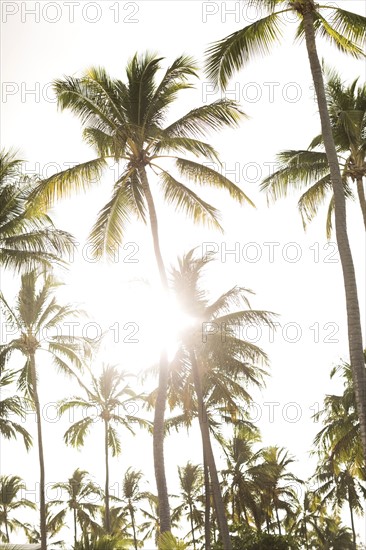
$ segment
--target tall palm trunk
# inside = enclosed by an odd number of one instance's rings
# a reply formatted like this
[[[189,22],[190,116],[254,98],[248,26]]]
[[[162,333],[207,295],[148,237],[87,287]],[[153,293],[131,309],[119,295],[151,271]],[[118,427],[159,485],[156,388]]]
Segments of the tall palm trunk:
[[[276,504],[275,507],[275,511],[277,524],[279,532],[280,537],[282,535],[281,526],[281,525],[278,513],[278,508]]]
[[[131,519],[131,523],[133,532],[134,546],[135,550],[138,550],[138,546],[136,532],[135,520],[133,508],[132,504],[129,500],[129,511]]]
[[[109,453],[108,436],[109,428],[107,419],[104,419],[105,437],[104,445],[105,449],[105,508],[105,521],[106,531],[108,535],[110,532],[110,519],[109,486]]]
[[[366,380],[360,315],[355,272],[347,231],[346,220],[346,209],[344,191],[336,150],[332,133],[321,67],[316,48],[313,11],[315,8],[312,0],[306,0],[303,14],[305,38],[312,76],[315,88],[321,123],[324,145],[329,165],[334,196],[336,236],[343,273],[346,299],[349,348],[358,414],[360,422],[361,437],[364,455],[366,459]]]
[[[190,519],[191,530],[192,536],[193,550],[196,550],[196,542],[194,532],[193,513],[192,505],[191,501],[189,501]]]
[[[356,535],[354,523],[354,517],[352,505],[350,495],[348,489],[348,501],[350,513],[351,523],[352,532],[353,536],[353,542],[355,550],[357,549],[356,539]]]
[[[43,444],[41,420],[41,413],[37,385],[36,369],[35,362],[35,357],[34,353],[31,353],[29,358],[30,364],[31,382],[32,384],[33,398],[36,411],[37,429],[38,449],[40,473],[40,491],[39,495],[40,501],[40,523],[41,545],[41,550],[47,550],[47,540],[46,517],[45,488],[45,470],[44,459]]]
[[[222,496],[214,457],[212,449],[209,430],[200,377],[195,353],[191,350],[190,356],[195,389],[197,397],[198,414],[203,446],[210,474],[216,515],[223,546],[224,550],[232,550],[232,548],[224,504]]]
[[[5,527],[6,540],[5,542],[9,543],[10,541],[9,530],[8,523],[8,519],[6,505],[4,505],[4,515],[3,515]]]
[[[77,542],[77,520],[76,513],[76,509],[74,506],[73,513],[74,531],[74,549],[76,548]]]
[[[208,467],[205,453],[203,450],[204,476],[205,498],[205,550],[211,550],[211,502],[210,485],[210,481]]]
[[[363,181],[363,177],[359,175],[356,179],[357,191],[360,205],[363,217],[364,225],[366,231],[366,201],[364,188]]]
[[[164,449],[164,422],[167,396],[168,376],[168,364],[167,355],[165,350],[161,350],[160,356],[158,389],[155,406],[153,432],[153,447],[155,476],[158,494],[160,529],[161,533],[167,532],[171,530],[170,508],[168,494],[165,470]],[[139,173],[148,207],[150,223],[156,261],[163,290],[168,290],[168,284],[166,272],[160,248],[157,217],[153,198],[150,188],[145,168],[140,168]]]

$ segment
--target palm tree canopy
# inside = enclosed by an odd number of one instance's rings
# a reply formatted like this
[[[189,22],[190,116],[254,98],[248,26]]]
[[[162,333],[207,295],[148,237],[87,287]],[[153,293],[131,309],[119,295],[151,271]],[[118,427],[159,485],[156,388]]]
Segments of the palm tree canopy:
[[[225,88],[234,72],[242,68],[255,56],[268,54],[273,46],[280,43],[282,38],[282,30],[287,20],[282,16],[288,11],[295,15],[299,22],[296,32],[296,41],[304,39],[304,31],[303,18],[305,12],[312,12],[314,23],[315,35],[324,38],[333,44],[342,52],[348,53],[357,58],[362,58],[364,54],[364,46],[366,38],[366,17],[326,4],[317,4],[312,0],[249,0],[250,5],[254,5],[267,12],[265,16],[251,24],[212,44],[207,51],[207,74],[215,82]]]
[[[13,340],[0,346],[0,366],[3,367],[15,351],[21,352],[25,361],[24,366],[20,370],[18,382],[19,388],[27,393],[32,397],[33,392],[29,369],[31,356],[39,351],[45,351],[50,355],[57,369],[67,375],[78,377],[74,367],[79,370],[83,368],[84,358],[90,354],[91,344],[85,339],[75,335],[63,334],[60,330],[64,321],[80,316],[82,312],[70,304],[62,305],[57,303],[55,292],[60,285],[51,274],[38,274],[35,270],[22,274],[20,288],[14,305],[10,305],[4,296],[0,291],[0,307],[5,320],[15,332]]]
[[[19,476],[1,475],[0,480],[0,540],[4,542],[9,542],[8,537],[8,533],[20,528],[24,528],[24,525],[13,516],[13,512],[18,509],[24,507],[34,510],[36,509],[36,503],[22,497],[19,498],[19,493],[25,489],[25,483]],[[5,525],[5,531],[1,530]]]
[[[29,450],[32,445],[32,438],[28,431],[20,424],[10,418],[15,415],[24,420],[26,414],[24,401],[19,396],[15,395],[6,397],[0,400],[0,434],[7,439],[15,439],[18,435],[22,437],[27,450]],[[15,381],[17,373],[13,371],[6,370],[2,373],[0,369],[0,395],[5,387],[11,384]]]
[[[95,252],[110,254],[123,239],[124,229],[132,214],[145,223],[147,211],[144,183],[142,173],[148,166],[158,177],[158,184],[166,201],[198,222],[204,222],[220,228],[218,211],[202,199],[186,185],[186,178],[199,185],[207,185],[226,190],[236,201],[252,204],[242,190],[218,171],[209,166],[207,161],[218,163],[218,154],[213,147],[200,139],[210,132],[237,125],[244,115],[236,102],[224,99],[193,109],[174,122],[167,122],[169,108],[182,90],[192,88],[191,80],[198,76],[195,62],[189,56],[180,56],[163,72],[162,59],[150,53],[132,57],[126,68],[126,81],[112,78],[102,67],[91,67],[79,78],[69,77],[53,82],[60,109],[68,109],[79,118],[83,127],[83,138],[96,152],[96,157],[92,160],[52,176],[40,184],[33,195],[50,204],[57,198],[67,196],[75,190],[87,190],[92,183],[99,179],[109,162],[123,163],[115,183],[110,201],[101,210],[89,237]],[[173,164],[178,175],[173,177],[168,169],[161,166],[161,161],[168,160]],[[184,158],[187,153],[192,159]]]
[[[172,269],[172,287],[183,311],[192,319],[192,324],[181,333],[181,347],[172,363],[171,374],[171,392],[169,401],[172,408],[176,405],[182,396],[194,395],[193,386],[191,392],[187,391],[192,383],[189,353],[193,349],[199,359],[207,409],[211,404],[217,408],[220,404],[228,410],[231,405],[234,410],[238,410],[237,399],[248,402],[250,398],[247,388],[248,383],[259,386],[263,383],[265,370],[257,364],[267,364],[267,357],[262,349],[240,338],[240,327],[246,324],[263,324],[272,325],[272,312],[251,309],[247,296],[251,291],[242,287],[235,287],[226,292],[213,301],[209,301],[208,294],[202,287],[202,272],[212,258],[195,258],[195,250],[191,251],[178,261],[178,268]],[[193,402],[186,404],[185,408],[189,409]],[[246,309],[236,309],[244,305]]]
[[[61,401],[59,408],[61,414],[73,408],[78,408],[91,414],[84,414],[82,419],[73,424],[66,432],[64,436],[65,442],[78,448],[84,445],[84,441],[95,421],[95,411],[100,420],[108,422],[108,444],[114,457],[121,452],[121,441],[116,427],[123,426],[133,433],[131,426],[134,422],[146,426],[147,422],[127,413],[128,403],[136,399],[136,395],[125,382],[128,374],[113,365],[104,365],[99,377],[94,376],[89,369],[91,383],[89,387],[80,380],[78,381],[86,393],[86,397],[75,396]]]
[[[30,200],[30,196],[37,183],[37,179],[26,177],[22,172],[23,161],[16,158],[16,153],[2,149],[0,153],[0,264],[4,267],[10,267],[16,270],[33,269],[39,266],[48,267],[53,263],[63,263],[61,259],[63,255],[70,255],[74,246],[74,239],[69,233],[56,229],[51,219],[45,212],[41,202],[36,206]]]
[[[312,140],[307,150],[288,150],[282,151],[277,155],[278,169],[261,183],[261,190],[265,191],[268,197],[274,201],[286,196],[291,190],[296,191],[306,189],[301,196],[298,203],[298,207],[303,220],[304,227],[312,220],[327,197],[331,197],[328,209],[327,222],[327,236],[330,237],[332,226],[332,216],[334,209],[334,202],[328,161],[324,149],[321,133]],[[346,85],[337,71],[333,69],[326,68],[326,90],[332,130],[342,172],[345,195],[347,199],[353,199],[354,195],[351,184],[366,175],[366,83],[359,87],[357,78],[350,85]],[[365,198],[359,197],[361,203]]]

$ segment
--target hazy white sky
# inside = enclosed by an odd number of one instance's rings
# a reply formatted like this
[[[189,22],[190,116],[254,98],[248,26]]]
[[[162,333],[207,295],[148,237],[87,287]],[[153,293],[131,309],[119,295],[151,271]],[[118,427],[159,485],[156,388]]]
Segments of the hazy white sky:
[[[310,418],[327,393],[340,388],[329,380],[330,367],[348,356],[344,294],[340,264],[334,245],[328,245],[325,236],[325,209],[305,233],[296,206],[296,196],[268,208],[265,196],[258,193],[260,180],[268,175],[277,152],[283,149],[305,148],[320,129],[304,44],[293,45],[290,23],[282,46],[275,48],[271,57],[255,60],[231,81],[227,97],[239,99],[249,118],[237,131],[228,130],[211,136],[228,173],[256,203],[257,209],[235,205],[222,193],[201,189],[201,196],[220,208],[225,235],[195,226],[181,215],[173,214],[156,195],[163,254],[167,265],[174,263],[177,257],[196,245],[200,254],[209,246],[217,251],[216,260],[207,270],[206,284],[214,296],[236,284],[255,290],[252,307],[278,312],[280,327],[275,335],[263,330],[257,341],[270,356],[271,368],[266,390],[253,394],[256,404],[256,414],[265,445],[276,444],[287,447],[297,458],[296,473],[304,479],[313,472],[314,463],[307,455],[318,427]],[[19,148],[29,171],[35,170],[45,176],[67,165],[92,158],[93,152],[81,142],[80,124],[71,114],[58,112],[50,86],[53,79],[78,74],[91,65],[103,65],[113,76],[124,78],[125,63],[137,51],[151,50],[161,53],[170,62],[183,52],[193,55],[202,66],[203,53],[209,42],[227,35],[255,17],[241,2],[157,1],[44,2],[2,1],[2,54],[1,146]],[[123,338],[127,335],[126,323],[138,324],[138,343],[121,342],[112,352],[112,362],[120,361],[124,368],[138,369],[150,363],[156,355],[156,302],[147,287],[131,279],[146,278],[154,282],[155,270],[149,233],[146,227],[133,223],[126,234],[126,249],[122,251],[118,262],[109,266],[90,262],[85,239],[99,209],[108,199],[114,172],[111,168],[101,184],[90,192],[60,203],[53,211],[59,227],[73,232],[80,242],[79,252],[68,273],[62,275],[67,285],[63,296],[85,304],[92,317],[105,329],[118,324]],[[63,480],[78,466],[89,470],[103,484],[102,453],[97,429],[81,453],[62,447],[65,422],[49,421],[45,423],[47,482]],[[127,466],[141,467],[153,481],[151,438],[139,435],[135,438],[126,435],[122,457],[112,461],[112,479],[119,481]],[[27,455],[21,446],[4,443],[0,473],[19,473],[32,488],[38,479],[36,449]],[[364,314],[365,294],[364,232],[358,205],[354,203],[348,206],[348,225],[358,278],[361,310]],[[169,487],[177,488],[176,466],[189,459],[200,461],[200,448],[182,434],[167,439],[166,451]],[[365,78],[365,63],[340,55],[322,43],[318,48],[329,64],[337,67],[346,79]],[[172,119],[195,106],[219,97],[202,75],[196,90],[184,93],[172,113]],[[55,402],[67,392],[77,392],[42,364],[41,397],[44,403]],[[346,0],[337,4],[351,11],[365,13],[365,2]],[[3,292],[13,293],[15,289],[13,276],[2,274]],[[365,525],[359,521],[359,533],[365,539]],[[255,339],[254,333],[247,332],[247,339]]]

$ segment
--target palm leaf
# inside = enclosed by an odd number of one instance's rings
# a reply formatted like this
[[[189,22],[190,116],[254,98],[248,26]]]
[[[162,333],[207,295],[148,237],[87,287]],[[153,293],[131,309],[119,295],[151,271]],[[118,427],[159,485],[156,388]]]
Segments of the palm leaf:
[[[288,10],[283,10],[283,12],[275,12],[233,33],[221,40],[212,44],[208,49],[206,53],[206,71],[209,78],[215,83],[225,88],[234,72],[240,69],[253,57],[257,55],[264,55],[268,54],[275,43],[279,43],[282,37],[280,14]]]
[[[215,208],[204,201],[195,193],[183,184],[175,179],[167,172],[163,170],[160,176],[160,180],[164,189],[164,197],[168,204],[173,204],[177,211],[181,211],[183,212],[196,223],[202,223],[220,230],[223,231],[223,230],[219,222],[219,213]]]
[[[176,158],[176,164],[180,175],[192,181],[197,184],[203,185],[203,184],[218,188],[225,189],[230,195],[233,198],[242,204],[247,203],[254,207],[253,202],[247,197],[243,191],[230,180],[215,170],[203,164],[201,164],[181,158]]]

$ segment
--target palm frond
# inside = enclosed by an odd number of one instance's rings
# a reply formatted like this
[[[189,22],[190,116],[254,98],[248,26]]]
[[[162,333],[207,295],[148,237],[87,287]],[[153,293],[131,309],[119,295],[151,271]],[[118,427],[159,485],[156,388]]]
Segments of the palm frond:
[[[259,20],[235,32],[221,40],[212,44],[208,49],[206,53],[206,71],[209,78],[215,83],[225,88],[234,72],[239,70],[251,59],[255,56],[268,54],[274,44],[279,43],[282,37],[281,22],[280,14],[284,12],[274,12]]]
[[[183,212],[196,223],[202,223],[220,230],[223,231],[223,230],[219,222],[219,212],[212,206],[204,201],[195,193],[182,183],[173,178],[169,173],[163,170],[160,175],[160,179],[164,189],[164,197],[168,204],[173,204],[177,211],[181,211]]]

